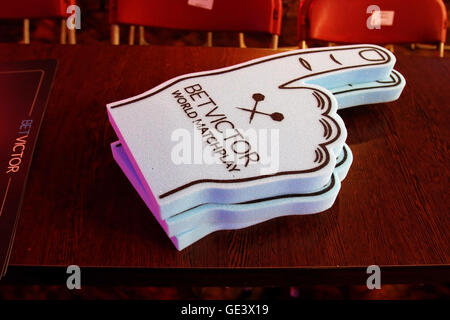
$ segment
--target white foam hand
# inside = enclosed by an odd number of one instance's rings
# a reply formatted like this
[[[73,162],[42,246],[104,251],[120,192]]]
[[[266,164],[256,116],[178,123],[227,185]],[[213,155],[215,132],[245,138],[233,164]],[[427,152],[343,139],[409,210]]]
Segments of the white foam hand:
[[[346,138],[345,126],[336,112],[337,104],[335,97],[326,88],[337,88],[349,83],[371,82],[388,77],[395,62],[394,56],[388,51],[372,44],[286,52],[221,69],[185,75],[170,80],[138,96],[107,105],[109,117],[141,181],[146,181],[146,192],[153,196],[154,212],[166,217],[197,205],[210,202],[233,203],[294,192],[310,191],[321,187],[329,181],[336,163],[336,158],[342,148]],[[216,160],[214,163],[178,164],[173,160],[173,133],[182,129],[196,132],[200,137],[206,153]],[[276,154],[260,151],[260,145],[249,139],[249,133],[262,131],[275,132],[276,140],[270,142],[275,146]]]

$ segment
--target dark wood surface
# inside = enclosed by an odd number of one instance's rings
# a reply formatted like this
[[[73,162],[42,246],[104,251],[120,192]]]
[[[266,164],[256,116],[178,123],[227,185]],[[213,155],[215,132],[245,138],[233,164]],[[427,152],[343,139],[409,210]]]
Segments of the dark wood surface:
[[[11,277],[20,277],[22,271],[32,273],[44,266],[63,267],[74,264],[106,272],[118,269],[126,282],[133,278],[133,270],[139,270],[138,275],[165,285],[175,275],[182,284],[194,285],[203,272],[207,277],[206,284],[244,283],[248,279],[254,279],[253,283],[291,284],[294,277],[316,283],[368,277],[364,268],[375,263],[397,274],[391,281],[421,282],[427,279],[450,281],[450,241],[449,152],[450,60],[429,57],[397,56],[396,68],[406,77],[407,85],[399,101],[339,111],[348,129],[348,142],[354,154],[354,161],[334,206],[326,212],[314,215],[283,217],[241,230],[216,232],[182,251],[177,251],[113,160],[109,146],[116,138],[107,118],[105,104],[141,93],[173,77],[186,73],[223,67],[273,53],[262,49],[151,47],[110,46],[0,45],[0,62],[30,59],[57,58],[59,63],[54,85],[36,148],[10,263]],[[407,270],[408,278],[402,279],[400,270]]]

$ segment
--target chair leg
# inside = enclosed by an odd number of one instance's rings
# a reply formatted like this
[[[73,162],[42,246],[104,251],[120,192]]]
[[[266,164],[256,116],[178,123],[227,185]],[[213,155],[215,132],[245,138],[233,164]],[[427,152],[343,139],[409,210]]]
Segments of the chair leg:
[[[213,33],[211,32],[207,32],[207,39],[206,46],[208,47],[212,47],[213,43]]]
[[[244,33],[240,32],[238,34],[239,43],[239,47],[242,48],[246,48],[245,40],[244,35]]]
[[[75,28],[73,29],[69,29],[68,34],[68,40],[69,44],[74,45],[76,44],[76,30]]]
[[[120,43],[120,29],[119,25],[116,24],[112,24],[111,27],[111,44],[114,45],[119,45]]]
[[[30,44],[30,20],[28,19],[24,19],[23,22],[23,43],[26,44]]]
[[[144,26],[139,26],[139,44],[140,46],[144,46],[148,44],[148,43],[145,39],[145,30]]]
[[[444,53],[445,47],[444,42],[440,42],[439,47],[439,55],[442,59],[444,57]]]
[[[411,43],[410,46],[411,50],[415,50],[416,48],[416,44],[415,43]]]
[[[130,45],[134,45],[135,43],[135,26],[133,25],[132,24],[129,28],[128,44]]]
[[[302,40],[301,43],[301,49],[307,49],[308,47],[305,40]]]
[[[273,35],[272,38],[272,49],[276,50],[277,49],[278,49],[279,36],[277,35]]]
[[[66,25],[66,19],[61,19],[60,28],[60,44],[66,44],[67,42]]]
[[[328,47],[333,47],[335,44],[332,42],[328,42]]]

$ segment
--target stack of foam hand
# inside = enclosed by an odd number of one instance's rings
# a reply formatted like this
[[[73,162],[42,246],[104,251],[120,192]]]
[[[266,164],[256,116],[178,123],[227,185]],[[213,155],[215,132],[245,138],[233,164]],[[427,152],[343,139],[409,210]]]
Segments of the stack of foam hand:
[[[395,57],[388,51],[373,44],[291,51],[273,55],[217,70],[184,75],[170,80],[142,94],[107,106],[110,121],[120,140],[111,144],[114,158],[176,247],[181,250],[214,231],[243,228],[280,216],[318,213],[332,207],[352,162],[352,152],[345,143],[347,132],[344,123],[337,113],[338,108],[390,101],[398,98],[405,84],[404,78],[394,69]]]

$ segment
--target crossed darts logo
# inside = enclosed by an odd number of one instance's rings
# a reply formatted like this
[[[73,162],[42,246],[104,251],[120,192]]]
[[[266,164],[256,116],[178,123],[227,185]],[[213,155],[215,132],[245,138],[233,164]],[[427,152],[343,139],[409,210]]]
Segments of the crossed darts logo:
[[[255,114],[267,116],[271,118],[271,119],[275,121],[280,122],[284,119],[284,115],[282,113],[276,112],[270,114],[268,113],[262,112],[257,110],[258,104],[265,99],[264,95],[260,93],[253,93],[252,97],[255,103],[254,104],[253,109],[250,109],[239,107],[236,108],[246,111],[251,113],[250,114],[249,123],[251,123],[255,115]]]

